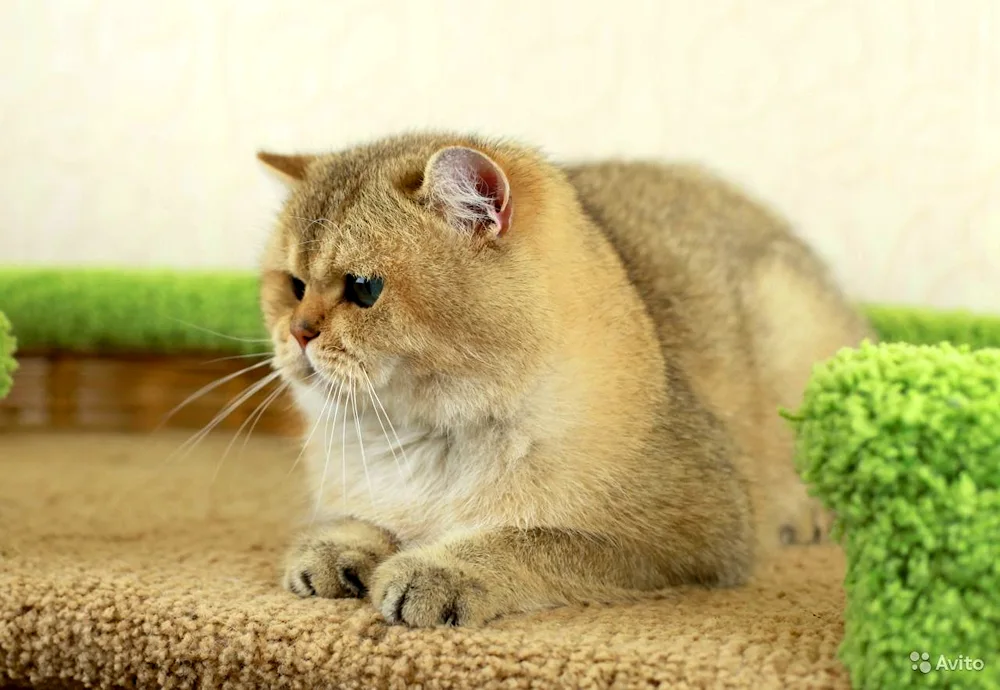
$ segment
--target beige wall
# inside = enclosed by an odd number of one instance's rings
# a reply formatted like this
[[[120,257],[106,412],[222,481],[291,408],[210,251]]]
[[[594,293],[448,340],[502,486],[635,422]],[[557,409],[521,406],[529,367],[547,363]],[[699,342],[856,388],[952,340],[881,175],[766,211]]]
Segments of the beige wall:
[[[786,213],[832,262],[853,293],[864,299],[1000,309],[1000,3],[996,0],[701,0],[587,2],[434,0],[154,1],[6,0],[0,3],[0,219],[0,262],[251,267],[281,192],[253,159],[255,149],[330,148],[405,128],[455,127],[516,136],[542,145],[556,157],[628,155],[701,160],[747,184]]]

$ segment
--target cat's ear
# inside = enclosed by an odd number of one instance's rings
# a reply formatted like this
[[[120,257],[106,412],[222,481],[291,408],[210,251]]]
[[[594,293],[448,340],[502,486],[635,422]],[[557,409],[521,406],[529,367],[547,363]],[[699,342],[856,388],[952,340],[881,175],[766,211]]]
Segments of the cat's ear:
[[[509,181],[503,169],[486,154],[470,148],[455,146],[441,149],[433,155],[426,165],[422,190],[434,209],[443,215],[448,223],[460,231],[469,232],[482,232],[495,237],[503,236],[510,227],[513,209]]]
[[[257,158],[274,170],[280,173],[289,181],[297,182],[304,179],[308,166],[315,160],[315,156],[303,155],[282,155],[261,151],[257,153]]]

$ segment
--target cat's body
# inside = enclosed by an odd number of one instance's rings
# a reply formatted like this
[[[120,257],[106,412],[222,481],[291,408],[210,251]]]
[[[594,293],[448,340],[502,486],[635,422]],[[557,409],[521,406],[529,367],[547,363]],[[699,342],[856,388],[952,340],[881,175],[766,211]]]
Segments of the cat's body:
[[[313,431],[306,451],[320,526],[310,531],[290,555],[285,584],[300,594],[371,597],[389,621],[479,623],[502,614],[571,602],[628,598],[632,592],[686,582],[736,584],[746,580],[754,562],[785,534],[808,542],[822,525],[792,467],[791,435],[776,409],[796,406],[812,364],[867,336],[867,330],[807,248],[776,217],[728,185],[697,168],[615,163],[556,168],[529,150],[455,135],[400,137],[324,158],[264,158],[299,181],[265,261],[263,301],[278,360]],[[345,297],[344,274],[384,277],[385,295],[365,309]],[[300,300],[288,298],[290,274],[307,284]],[[308,382],[305,358],[323,375]],[[337,396],[346,379],[355,397]]]

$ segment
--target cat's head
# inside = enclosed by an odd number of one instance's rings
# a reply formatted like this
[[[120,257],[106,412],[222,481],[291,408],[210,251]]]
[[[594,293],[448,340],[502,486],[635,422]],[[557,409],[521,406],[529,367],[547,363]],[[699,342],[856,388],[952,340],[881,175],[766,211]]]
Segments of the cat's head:
[[[521,391],[551,345],[551,301],[548,295],[553,247],[551,228],[559,212],[550,190],[559,188],[561,176],[532,151],[515,146],[446,135],[406,135],[328,155],[286,156],[264,153],[258,157],[289,180],[291,192],[265,254],[262,279],[262,308],[275,349],[275,360],[285,379],[298,386],[336,391],[341,382],[357,388],[364,397],[367,386],[406,392],[414,403],[435,406],[466,406],[467,411],[484,411]]]

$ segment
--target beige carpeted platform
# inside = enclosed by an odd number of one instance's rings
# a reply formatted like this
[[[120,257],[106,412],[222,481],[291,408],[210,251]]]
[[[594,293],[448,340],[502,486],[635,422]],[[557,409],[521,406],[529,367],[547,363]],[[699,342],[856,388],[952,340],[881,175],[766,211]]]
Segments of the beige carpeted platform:
[[[214,483],[213,476],[231,435],[208,439],[189,457],[162,462],[187,436],[48,435],[0,434],[0,684],[57,687],[153,687],[367,688],[404,686],[494,688],[592,687],[749,688],[848,687],[846,672],[834,657],[842,632],[842,556],[834,546],[795,549],[756,585],[729,591],[684,589],[638,605],[557,610],[503,621],[484,629],[411,630],[386,626],[365,602],[298,599],[278,588],[276,567],[299,502],[299,473],[288,474],[297,451],[290,440],[256,438],[245,448],[237,441]]]

